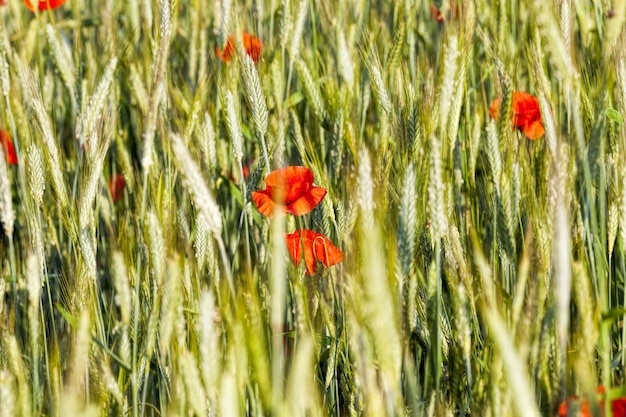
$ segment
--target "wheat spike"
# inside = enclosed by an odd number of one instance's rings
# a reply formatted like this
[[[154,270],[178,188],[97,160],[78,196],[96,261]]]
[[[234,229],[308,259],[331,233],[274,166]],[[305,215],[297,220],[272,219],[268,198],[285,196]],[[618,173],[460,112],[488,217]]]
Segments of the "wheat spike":
[[[453,99],[454,88],[458,65],[459,50],[458,47],[458,37],[453,35],[449,37],[449,41],[446,45],[444,54],[443,71],[439,87],[438,114],[441,132],[446,132],[450,109]]]
[[[37,206],[41,206],[43,201],[43,194],[45,190],[45,186],[43,162],[41,151],[35,145],[31,144],[27,150],[26,157],[26,165],[28,176],[29,191],[32,198]]]
[[[308,0],[301,0],[298,8],[298,12],[295,24],[293,26],[293,31],[291,34],[291,40],[289,50],[290,56],[293,61],[298,57],[300,50],[300,44],[302,36],[304,29],[304,24],[306,20],[308,8]]]
[[[65,183],[64,177],[61,170],[62,163],[57,145],[49,118],[44,106],[40,91],[33,77],[33,72],[23,64],[20,58],[16,56],[15,60],[26,101],[29,105],[29,109],[34,116],[37,127],[41,133],[38,137],[41,139],[46,149],[46,156],[48,168],[51,173],[53,189],[57,195],[57,200],[63,208],[67,207],[69,200]]]
[[[70,94],[71,103],[73,108],[77,110],[76,93],[76,85],[75,66],[72,57],[71,52],[66,44],[59,41],[57,33],[51,24],[47,24],[45,30],[55,64],[64,83]]]
[[[0,417],[12,417],[18,414],[15,408],[17,401],[16,385],[15,377],[6,369],[0,371],[0,400],[3,405],[0,409]]]
[[[227,130],[232,142],[233,150],[233,155],[236,161],[237,165],[240,164],[243,159],[243,138],[237,115],[238,114],[235,108],[233,93],[230,91],[226,91],[224,100],[225,104],[224,110],[225,114],[225,122]]]
[[[441,144],[434,136],[431,136],[430,145],[430,173],[428,183],[428,202],[431,224],[430,231],[433,242],[436,242],[443,238],[447,230],[447,219],[445,213],[444,193],[445,189],[442,177]]]
[[[0,45],[0,86],[2,89],[2,94],[8,98],[10,91],[10,84],[9,67],[6,54],[3,48]]]
[[[354,82],[354,65],[351,58],[347,43],[346,38],[343,31],[337,28],[338,52],[338,58],[337,56],[339,72],[346,83],[351,89]]]
[[[307,101],[312,111],[316,118],[320,123],[325,123],[327,116],[327,109],[323,97],[310,72],[308,67],[303,61],[299,59],[295,61],[295,66],[299,79],[302,84]]]
[[[6,236],[11,239],[13,235],[15,219],[15,214],[12,201],[11,181],[10,183],[7,161],[2,145],[0,147],[0,218]]]
[[[112,273],[113,282],[116,294],[116,303],[120,310],[121,322],[126,326],[130,325],[132,307],[132,303],[129,278],[125,261],[122,253],[118,251],[113,252]]]
[[[358,204],[365,230],[369,230],[373,227],[374,215],[374,185],[372,179],[370,158],[369,153],[365,147],[359,151],[358,160],[359,161],[357,182],[358,190]]]
[[[172,144],[172,149],[179,169],[182,175],[186,187],[191,196],[196,208],[206,223],[213,235],[217,237],[221,234],[222,226],[222,217],[220,211],[203,179],[201,172],[193,160],[182,139],[179,135],[171,133],[170,136]]]
[[[250,106],[254,123],[258,134],[262,138],[267,134],[268,122],[268,113],[265,95],[264,95],[258,72],[251,57],[244,53],[240,53],[240,61],[242,64],[242,74],[244,82],[244,88],[248,102]]]
[[[407,276],[410,274],[413,260],[413,255],[415,250],[416,228],[417,217],[416,208],[417,197],[416,174],[414,163],[408,166],[405,176],[401,196],[398,241],[399,258],[403,276]]]
[[[110,62],[105,71],[99,84],[94,93],[90,98],[86,113],[82,115],[77,123],[77,138],[81,147],[84,147],[89,155],[93,156],[99,144],[93,141],[97,139],[96,130],[97,122],[102,117],[102,113],[118,62],[117,57],[114,57]]]
[[[153,211],[149,211],[147,220],[148,248],[150,258],[150,262],[156,285],[159,287],[163,281],[165,270],[165,264],[166,256],[164,238],[160,222],[155,212]]]
[[[156,54],[152,86],[150,91],[148,109],[146,117],[143,139],[144,141],[143,146],[142,165],[146,172],[148,171],[153,162],[153,155],[154,139],[158,109],[166,91],[166,78],[167,62],[169,54],[171,31],[171,7],[170,0],[160,0],[161,10],[161,21],[159,45]]]

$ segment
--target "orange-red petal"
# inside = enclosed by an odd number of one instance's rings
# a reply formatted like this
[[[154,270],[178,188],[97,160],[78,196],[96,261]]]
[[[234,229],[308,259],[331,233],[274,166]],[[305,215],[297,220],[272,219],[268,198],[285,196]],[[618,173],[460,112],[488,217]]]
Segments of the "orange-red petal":
[[[286,212],[293,215],[300,216],[306,214],[310,212],[322,201],[328,191],[324,188],[320,187],[311,187],[307,192],[291,203],[286,206]]]
[[[292,203],[302,196],[307,193],[312,186],[314,178],[312,171],[306,167],[300,166],[290,166],[285,168],[273,171],[268,176],[265,181],[267,188],[273,188],[275,197],[282,199],[287,205]]]
[[[259,212],[265,216],[272,217],[277,204],[272,200],[271,193],[271,189],[269,193],[265,190],[255,191],[251,192],[252,199],[256,206]]]
[[[221,51],[219,47],[216,47],[216,54],[218,58],[225,62],[229,62],[232,58],[235,49],[234,44],[234,38],[235,37],[231,36],[227,39],[227,42],[225,48]]]
[[[251,57],[255,64],[261,59],[262,42],[258,38],[246,32],[242,33],[242,42],[247,55]],[[222,51],[219,47],[216,47],[216,56],[224,62],[230,62],[235,54],[235,39],[233,34],[227,40],[226,45]]]
[[[512,98],[511,111],[512,125],[522,131],[529,139],[534,140],[543,136],[545,132],[542,123],[540,108],[538,99],[530,94],[525,92],[514,92]],[[489,112],[491,118],[498,119],[500,115],[502,100],[501,98],[496,98],[491,103]]]
[[[534,140],[541,138],[545,134],[545,130],[540,119],[539,121],[534,121],[528,124],[522,128],[522,131],[529,139]]]
[[[302,244],[298,232],[294,232],[290,234],[285,234],[286,245],[291,258],[295,265],[299,265],[301,260],[302,248]]]
[[[575,395],[569,397],[559,405],[559,417],[567,417],[571,415],[579,417],[593,417],[592,409],[589,402]],[[613,400],[611,406],[614,417],[626,417],[626,398],[622,397]],[[598,405],[600,413],[600,417],[604,415],[604,406],[605,390],[604,386],[598,386],[597,390],[598,396]]]
[[[332,244],[332,242],[325,236],[320,234],[316,234],[312,236],[314,255],[315,259],[319,261],[327,268],[343,261],[343,254],[341,250]]]
[[[442,23],[444,20],[444,16],[434,3],[430,3],[430,11],[431,17],[439,23]]]
[[[513,123],[515,127],[521,128],[537,120],[541,120],[540,108],[538,99],[530,94],[525,92],[514,92],[512,102]]]
[[[273,171],[268,176],[265,181],[266,186],[265,190],[252,192],[252,198],[260,212],[270,217],[278,204],[285,213],[296,215],[298,216],[306,214],[313,210],[322,200],[325,196],[327,191],[323,188],[313,186],[314,175],[310,169],[300,166],[290,166],[285,168]]]
[[[243,35],[243,42],[246,53],[249,55],[255,64],[258,63],[261,57],[262,44],[260,40],[256,37],[248,33],[244,32]]]
[[[490,117],[494,119],[498,119],[500,116],[500,109],[502,101],[502,99],[500,98],[495,98],[490,105],[490,111],[489,109]]]
[[[8,165],[17,165],[18,163],[17,155],[14,147],[9,133],[4,130],[0,130],[0,144],[3,148],[3,151],[6,155]]]
[[[122,174],[116,174],[115,177],[110,180],[109,185],[109,190],[111,194],[114,203],[124,196],[125,181]]]
[[[67,0],[24,0],[25,5],[29,10],[34,11],[36,6],[39,11],[45,10],[54,9],[63,5]]]
[[[289,253],[294,263],[299,266],[303,253],[306,267],[306,272],[310,275],[315,272],[315,262],[319,261],[327,268],[336,264],[343,260],[343,254],[340,249],[334,246],[330,240],[325,236],[307,229],[303,229],[293,233],[285,235],[286,242]]]
[[[626,417],[626,398],[619,398],[614,400],[613,399],[612,406],[613,416],[616,417]]]

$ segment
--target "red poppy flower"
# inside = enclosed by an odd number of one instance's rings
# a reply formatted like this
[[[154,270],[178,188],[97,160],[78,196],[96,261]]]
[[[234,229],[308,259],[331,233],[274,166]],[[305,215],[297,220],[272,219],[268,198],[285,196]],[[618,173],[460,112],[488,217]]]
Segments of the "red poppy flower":
[[[36,10],[35,9],[35,3],[39,11],[51,9],[54,9],[63,5],[67,0],[24,0],[26,7],[32,11]]]
[[[543,136],[545,132],[542,122],[540,108],[538,99],[530,94],[525,92],[514,92],[512,99],[512,116],[513,126],[519,129],[531,140],[535,140]],[[497,97],[490,105],[490,114],[491,118],[498,119],[500,115],[500,110],[502,99]]]
[[[312,275],[315,271],[315,260],[319,261],[327,268],[340,262],[343,260],[343,254],[340,249],[334,246],[328,238],[322,234],[317,233],[307,229],[303,229],[293,233],[285,235],[286,242],[289,253],[294,263],[299,266],[302,256],[303,250],[307,274]]]
[[[310,169],[300,166],[291,166],[271,172],[265,180],[266,190],[252,192],[252,198],[258,209],[262,214],[271,217],[276,206],[281,207],[284,212],[298,216],[306,214],[313,210],[324,198],[327,191],[325,188],[313,186],[314,175]]]
[[[261,56],[262,42],[256,37],[246,32],[245,31],[242,35],[243,46],[247,55],[251,57],[255,64],[260,60]],[[233,34],[227,39],[226,47],[222,50],[218,47],[216,47],[216,56],[224,62],[229,62],[235,54],[235,39]]]
[[[579,397],[574,395],[569,397],[564,401],[561,404],[559,408],[559,417],[567,417],[571,415],[574,415],[578,417],[593,417],[592,409],[588,401],[584,399],[580,399]],[[618,398],[613,400],[611,406],[614,417],[626,417],[626,398]],[[604,416],[604,396],[605,390],[604,386],[600,386],[596,389],[600,398],[598,402],[598,406],[600,411],[600,416]],[[578,410],[578,414],[570,414],[576,412]]]
[[[437,6],[433,3],[431,3],[430,6],[430,11],[431,17],[439,23],[443,23],[444,21],[444,17],[443,15]]]
[[[109,190],[111,194],[114,203],[116,203],[119,199],[123,197],[124,194],[125,182],[124,178],[122,174],[117,174],[109,181]]]
[[[448,16],[455,20],[459,20],[461,10],[459,2],[456,0],[449,0],[448,7]],[[435,20],[439,23],[443,23],[447,19],[444,15],[434,2],[430,2],[430,12],[431,18]]]
[[[0,130],[0,143],[7,158],[7,163],[10,165],[17,165],[18,161],[16,153],[9,133],[4,130]]]

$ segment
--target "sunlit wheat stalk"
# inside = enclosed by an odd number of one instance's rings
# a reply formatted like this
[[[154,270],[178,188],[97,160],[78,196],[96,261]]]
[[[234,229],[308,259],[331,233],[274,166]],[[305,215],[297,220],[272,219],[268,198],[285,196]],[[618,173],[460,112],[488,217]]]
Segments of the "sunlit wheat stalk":
[[[157,49],[152,80],[152,84],[149,95],[148,109],[146,116],[143,138],[143,146],[142,165],[146,174],[153,162],[153,155],[154,139],[158,109],[164,97],[166,89],[165,84],[166,82],[167,62],[169,54],[171,30],[171,8],[170,0],[160,0],[161,10],[161,20],[159,45]]]
[[[9,178],[9,174],[7,162],[7,158],[4,151],[0,145],[0,219],[5,233],[7,237],[12,240],[15,220],[15,214],[13,206],[12,198],[11,183]]]
[[[265,140],[268,128],[268,113],[266,101],[262,88],[258,72],[252,59],[246,53],[240,54],[240,60],[242,64],[242,74],[244,82],[244,88],[248,102],[251,108],[253,121],[262,146],[263,156],[266,166],[266,171],[269,175],[271,168],[267,147]]]
[[[299,59],[295,60],[295,66],[299,79],[303,86],[307,101],[310,106],[312,111],[319,123],[324,123],[327,118],[327,111],[325,102],[321,93],[313,78],[309,69],[305,62]]]
[[[47,165],[52,177],[52,185],[54,190],[57,195],[57,201],[63,208],[68,205],[69,200],[65,183],[64,177],[61,171],[61,160],[58,148],[53,132],[49,117],[46,111],[42,100],[40,91],[33,78],[32,72],[17,58],[20,78],[29,109],[33,114],[38,128],[41,134],[38,136],[44,145],[46,150]]]
[[[302,37],[304,29],[304,25],[306,20],[308,8],[309,4],[307,0],[301,0],[298,7],[298,11],[296,19],[294,24],[290,25],[293,30],[290,35],[291,39],[289,47],[289,51],[291,60],[296,60],[299,54],[300,50],[300,44]],[[285,27],[285,34],[289,28]],[[287,23],[288,21],[284,22]]]
[[[453,35],[448,38],[449,40],[446,46],[443,62],[443,70],[438,95],[438,112],[440,128],[441,132],[447,132],[447,123],[452,102],[453,92],[457,70],[457,63],[459,54],[458,45],[458,37]]]
[[[222,216],[220,210],[206,185],[199,169],[189,153],[181,137],[175,134],[170,134],[170,138],[172,143],[172,148],[178,168],[182,175],[184,183],[201,217],[202,216],[218,245],[231,290],[234,291],[234,286],[230,272],[230,263],[226,255],[223,241],[221,237],[222,225]]]
[[[68,89],[73,110],[78,112],[78,105],[76,99],[76,83],[75,66],[72,57],[71,52],[66,44],[59,41],[57,33],[52,25],[48,24],[46,26],[46,31],[47,39],[51,49],[55,64],[66,88]]]

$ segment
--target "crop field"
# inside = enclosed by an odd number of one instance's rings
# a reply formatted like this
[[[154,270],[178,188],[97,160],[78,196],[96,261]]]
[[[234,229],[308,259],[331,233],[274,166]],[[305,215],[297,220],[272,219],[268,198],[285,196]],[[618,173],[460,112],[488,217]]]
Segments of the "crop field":
[[[0,0],[0,416],[290,416],[561,416],[626,416],[626,0]]]

